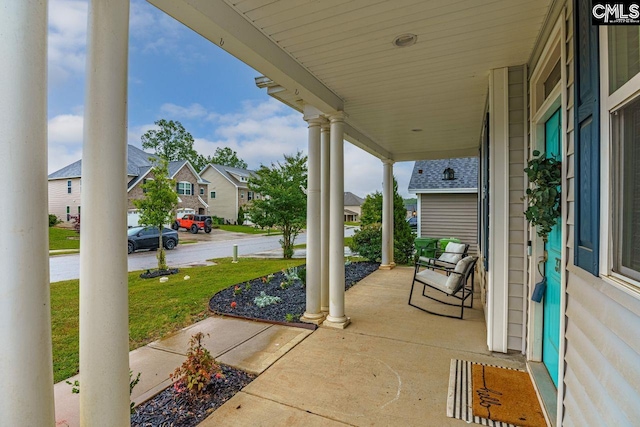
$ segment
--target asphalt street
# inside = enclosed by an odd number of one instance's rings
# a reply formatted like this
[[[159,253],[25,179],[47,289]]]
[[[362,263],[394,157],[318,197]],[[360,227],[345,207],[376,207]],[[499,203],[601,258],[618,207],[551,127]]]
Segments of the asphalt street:
[[[178,245],[173,251],[166,251],[168,264],[172,267],[183,267],[189,265],[205,263],[208,259],[227,257],[232,256],[234,243],[238,245],[238,255],[243,256],[268,251],[280,248],[279,240],[282,236],[258,236],[209,242],[201,242],[193,244]],[[50,256],[50,283],[79,278],[80,254]],[[142,251],[128,255],[128,270],[132,271],[157,268],[156,251]],[[306,234],[302,233],[296,240],[296,244],[306,243]],[[344,236],[351,236],[354,232],[353,227],[346,227]]]

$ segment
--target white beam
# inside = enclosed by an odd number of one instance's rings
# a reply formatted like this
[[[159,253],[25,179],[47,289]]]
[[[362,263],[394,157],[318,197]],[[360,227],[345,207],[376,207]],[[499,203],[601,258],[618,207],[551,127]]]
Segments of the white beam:
[[[269,38],[252,25],[237,11],[222,0],[148,0],[149,2],[192,29],[253,68],[294,93],[306,102],[327,113],[337,112],[343,109],[343,101]]]
[[[320,143],[321,123],[325,120],[317,115],[304,117],[308,124],[308,148],[307,211],[306,280],[306,310],[300,320],[307,323],[320,324],[325,317],[321,310],[321,283],[320,279],[321,243],[320,210],[321,206],[320,193],[320,174],[321,160]]]
[[[331,158],[330,197],[330,231],[329,254],[329,313],[323,325],[343,329],[349,324],[350,320],[345,314],[345,279],[344,256],[344,149],[343,134],[344,114],[338,114],[330,117],[331,123],[330,134]]]
[[[380,269],[391,269],[395,267],[394,256],[394,235],[393,230],[394,226],[393,193],[393,161],[383,161],[383,200],[382,223],[382,257]]]
[[[80,395],[80,421],[82,426],[121,426],[130,424],[129,397],[128,285],[126,243],[126,189],[123,179],[126,173],[127,129],[127,77],[129,10],[129,0],[94,1],[90,3],[88,19],[87,72],[83,158],[82,225],[80,263],[80,369],[82,388]]]
[[[330,223],[329,219],[330,213],[330,128],[328,123],[321,125],[321,310],[325,313],[329,313],[329,231]]]
[[[0,16],[0,141],[0,177],[5,187],[0,204],[5,226],[0,246],[0,267],[2,274],[0,289],[0,381],[4,391],[0,400],[1,424],[9,426],[50,426],[55,424],[54,407],[50,305],[47,204],[47,2],[34,0],[2,1]],[[19,212],[19,221],[10,220],[11,215]]]

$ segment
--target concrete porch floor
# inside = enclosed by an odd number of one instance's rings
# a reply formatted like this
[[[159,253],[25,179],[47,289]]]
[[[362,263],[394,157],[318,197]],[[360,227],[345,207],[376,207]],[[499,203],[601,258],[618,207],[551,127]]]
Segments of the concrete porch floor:
[[[251,383],[201,423],[200,427],[225,426],[345,426],[464,426],[466,422],[446,417],[446,407],[450,360],[455,358],[524,369],[523,357],[489,353],[486,346],[486,327],[479,299],[474,300],[474,309],[465,310],[465,320],[444,318],[423,312],[407,304],[414,269],[407,267],[399,267],[393,270],[375,272],[346,292],[346,311],[353,323],[344,330],[319,328],[276,362]],[[414,301],[427,300],[420,296],[422,287],[415,286]],[[442,304],[435,304],[434,309],[442,308]]]

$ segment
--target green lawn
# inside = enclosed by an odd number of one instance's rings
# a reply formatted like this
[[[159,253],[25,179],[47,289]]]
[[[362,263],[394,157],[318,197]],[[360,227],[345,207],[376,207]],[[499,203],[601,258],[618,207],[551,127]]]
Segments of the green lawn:
[[[266,234],[270,235],[281,234],[278,230],[274,229],[262,229],[251,226],[243,225],[218,225],[221,230],[232,232],[237,232],[251,234]]]
[[[350,226],[359,226],[362,224],[358,221],[347,221],[346,220],[345,225]]]
[[[167,283],[160,283],[158,279],[139,279],[140,272],[129,273],[129,305],[130,351],[207,317],[207,301],[218,291],[232,285],[259,277],[290,267],[302,264],[305,260],[242,259],[236,264],[231,264],[231,258],[215,260],[219,265],[184,269],[179,274],[171,276]],[[51,283],[51,302],[53,346],[54,381],[58,382],[78,373],[79,337],[78,323],[79,309],[78,280]],[[189,275],[191,280],[183,281],[184,275]]]
[[[64,228],[54,227],[49,227],[49,250],[75,249],[79,249],[80,242],[79,239],[79,234],[74,230]]]
[[[350,246],[353,240],[353,238],[351,237],[345,237],[344,240],[344,246],[346,247]],[[306,244],[296,244],[295,246],[294,244],[294,249],[301,249],[306,248]]]

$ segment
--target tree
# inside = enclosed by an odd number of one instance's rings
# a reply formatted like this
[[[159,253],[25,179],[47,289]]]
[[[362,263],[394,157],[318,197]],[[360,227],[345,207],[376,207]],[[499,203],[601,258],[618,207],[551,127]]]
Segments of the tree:
[[[217,147],[213,156],[208,156],[205,160],[206,164],[201,167],[203,168],[209,163],[242,169],[247,169],[248,166],[246,162],[237,156],[237,152],[228,147],[221,148]]]
[[[154,177],[149,179],[141,186],[145,192],[145,198],[133,200],[134,205],[140,210],[140,217],[139,222],[146,226],[156,226],[159,230],[158,270],[166,270],[167,268],[162,236],[162,231],[165,224],[170,222],[173,218],[173,212],[177,206],[178,202],[178,197],[175,191],[175,181],[169,178],[168,167],[168,161],[163,159],[153,161],[154,164],[149,173]]]
[[[404,201],[397,191],[397,182],[394,177],[393,190],[394,232],[394,259],[400,263],[408,263],[411,259],[413,252],[414,238],[409,225],[406,220],[406,210],[404,206]],[[373,225],[382,223],[382,219],[383,197],[381,192],[377,191],[375,193],[366,196],[362,206],[361,217],[361,224],[364,230],[365,226]],[[367,227],[366,235],[368,239],[354,237],[354,250],[359,252],[357,242],[367,242],[367,253],[377,255],[374,259],[381,258],[381,246],[378,252],[371,252],[370,246],[374,243],[377,248],[377,239],[371,237],[375,231],[381,233],[381,228],[371,227]]]
[[[146,132],[141,138],[143,149],[153,149],[156,155],[168,162],[180,160],[188,160],[198,171],[206,165],[204,157],[198,154],[193,147],[194,143],[194,138],[183,126],[179,121],[161,119],[153,123],[161,128],[159,130],[153,129]]]
[[[252,222],[261,227],[270,227],[274,226],[281,230],[283,236],[280,242],[283,249],[283,258],[290,259],[293,255],[293,245],[298,234],[306,224],[306,210],[307,200],[304,190],[307,185],[307,168],[306,163],[307,157],[299,152],[295,155],[291,156],[284,155],[284,163],[272,163],[271,167],[261,166],[254,175],[249,178],[248,184],[249,190],[261,195],[260,199],[255,198],[248,207],[248,215]]]

